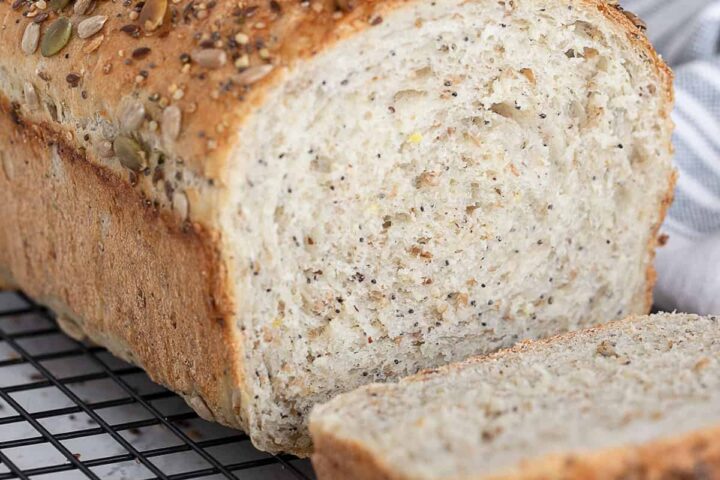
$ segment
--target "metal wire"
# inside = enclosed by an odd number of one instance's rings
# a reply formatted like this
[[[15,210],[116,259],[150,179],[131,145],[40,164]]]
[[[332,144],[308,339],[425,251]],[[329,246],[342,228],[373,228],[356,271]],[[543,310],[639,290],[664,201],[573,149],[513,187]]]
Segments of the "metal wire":
[[[3,356],[0,351],[0,399],[12,413],[0,409],[0,466],[0,479],[28,479],[35,476],[53,474],[94,479],[104,478],[97,469],[116,466],[131,462],[143,467],[149,472],[142,478],[170,480],[192,479],[210,476],[232,479],[260,478],[312,480],[308,464],[289,455],[271,455],[252,450],[247,436],[240,432],[222,428],[222,435],[215,438],[195,439],[182,427],[189,422],[204,422],[189,408],[173,414],[164,413],[158,403],[175,400],[175,394],[160,388],[150,392],[141,392],[127,379],[145,375],[140,368],[123,364],[117,368],[108,360],[104,349],[69,339],[62,341],[72,347],[47,351],[35,351],[25,346],[25,342],[46,340],[61,333],[51,314],[24,295],[5,293],[3,298],[25,306],[4,310],[0,301],[0,346],[12,353]],[[93,441],[94,436],[110,437],[120,449],[120,453],[85,459],[72,451],[71,442],[75,440]],[[24,448],[36,448],[50,445],[65,461],[48,465],[21,466],[16,460]],[[35,411],[23,404],[23,395],[35,395],[43,389],[55,389],[70,401],[71,405],[59,405]],[[173,439],[174,445],[144,445],[141,449],[126,437],[128,432],[136,432],[145,427],[162,429]],[[108,381],[123,393],[121,399],[83,398],[74,388],[94,381]],[[48,366],[49,362],[67,362],[81,360],[92,367],[93,372],[64,376],[55,375]],[[56,432],[47,426],[50,421],[83,414],[93,426]],[[141,408],[145,418],[114,422],[107,421],[101,413],[115,408]],[[177,464],[161,460],[176,454],[194,455],[202,461],[203,468],[196,466],[177,472]],[[27,381],[5,385],[11,368],[32,367],[37,372]],[[212,449],[230,445],[232,451],[244,452],[236,458],[216,455]],[[35,433],[12,439],[11,429],[29,425]],[[43,325],[38,327],[38,319]]]

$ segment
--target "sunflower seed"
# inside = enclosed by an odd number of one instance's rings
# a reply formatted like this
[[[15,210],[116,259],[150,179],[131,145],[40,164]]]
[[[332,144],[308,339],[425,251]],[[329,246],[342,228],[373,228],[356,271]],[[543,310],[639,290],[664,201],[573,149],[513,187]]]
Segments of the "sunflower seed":
[[[77,15],[84,15],[87,11],[92,1],[93,0],[78,0],[74,3],[73,7],[74,13]]]
[[[92,36],[101,30],[107,20],[107,16],[100,15],[96,15],[88,18],[80,22],[77,27],[77,31],[79,38],[86,39]]]
[[[21,49],[26,55],[30,55],[34,53],[38,47],[40,35],[40,25],[35,23],[31,22],[26,27],[23,34],[21,42]]]
[[[249,68],[241,73],[237,74],[233,76],[233,80],[238,83],[244,85],[249,85],[254,83],[260,80],[269,74],[273,69],[273,65],[266,64],[264,65],[259,65]]]
[[[140,128],[144,120],[145,114],[145,110],[144,106],[140,101],[133,99],[129,99],[124,101],[119,114],[119,121],[121,130],[125,132],[131,132]]]
[[[145,4],[144,4],[139,16],[139,23],[146,32],[152,32],[161,26],[166,13],[168,4],[167,0],[146,0]]]
[[[23,88],[24,92],[25,102],[30,111],[36,110],[39,106],[39,101],[36,90],[32,83],[28,82],[25,82]]]
[[[222,67],[227,61],[227,55],[224,50],[213,48],[209,48],[207,49],[202,49],[194,51],[191,56],[193,60],[201,66],[207,68],[214,69]]]
[[[120,162],[124,167],[129,169],[134,172],[139,172],[147,166],[145,153],[137,142],[128,137],[122,136],[118,136],[113,143],[113,149]]]
[[[72,25],[69,19],[65,17],[60,17],[49,26],[40,43],[41,54],[46,57],[49,57],[54,55],[61,51],[67,44],[69,42],[72,31]]]
[[[169,143],[177,139],[179,135],[181,127],[182,115],[181,111],[176,105],[171,105],[164,109],[162,117],[162,131],[165,141]]]

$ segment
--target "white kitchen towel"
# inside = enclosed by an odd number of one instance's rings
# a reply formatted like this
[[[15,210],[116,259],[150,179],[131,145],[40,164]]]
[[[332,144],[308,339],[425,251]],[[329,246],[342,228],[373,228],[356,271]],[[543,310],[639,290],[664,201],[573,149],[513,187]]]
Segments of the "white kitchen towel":
[[[642,18],[648,24],[648,36],[675,72],[676,105],[673,116],[676,126],[674,141],[676,152],[674,161],[679,174],[674,203],[670,209],[662,231],[670,237],[667,245],[659,250],[657,259],[658,281],[655,291],[656,305],[663,309],[706,314],[720,314],[720,0],[623,0],[622,5]]]

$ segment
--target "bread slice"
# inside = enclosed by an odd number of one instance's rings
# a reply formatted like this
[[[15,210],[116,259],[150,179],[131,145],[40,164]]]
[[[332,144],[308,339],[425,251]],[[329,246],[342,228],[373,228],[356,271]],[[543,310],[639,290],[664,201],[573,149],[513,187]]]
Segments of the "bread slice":
[[[0,268],[11,282],[58,312],[69,332],[85,335],[147,370],[151,377],[183,395],[203,416],[246,430],[260,449],[307,454],[310,446],[305,417],[315,403],[369,382],[395,379],[434,366],[607,319],[648,311],[653,280],[652,263],[657,232],[671,195],[671,74],[634,23],[620,9],[598,0],[327,0],[72,2],[58,14],[51,8],[40,14],[35,1],[0,1]],[[38,29],[41,47],[32,52]]]
[[[395,384],[366,386],[313,409],[309,426],[315,443],[313,462],[320,479],[391,479],[395,480],[466,479],[602,479],[720,478],[720,318],[677,314],[660,314],[647,317],[633,317],[584,331],[535,342],[526,342],[513,348],[411,376]]]

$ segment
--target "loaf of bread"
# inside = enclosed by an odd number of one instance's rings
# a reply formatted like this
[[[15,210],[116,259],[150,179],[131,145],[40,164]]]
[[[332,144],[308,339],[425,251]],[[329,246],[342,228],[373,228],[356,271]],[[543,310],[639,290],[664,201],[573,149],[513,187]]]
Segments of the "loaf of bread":
[[[542,341],[522,343],[514,348],[412,376],[394,384],[370,385],[342,395],[312,411],[309,423],[315,445],[313,460],[319,479],[371,480],[500,479],[720,479],[720,318],[675,314],[660,314],[649,317],[636,317]]]
[[[595,321],[648,311],[657,233],[671,194],[671,74],[645,39],[640,22],[617,7],[598,0],[144,0],[7,0],[0,2],[0,156],[0,276],[56,311],[68,334],[88,338],[145,369],[153,379],[182,394],[202,416],[246,430],[260,449],[309,453],[306,415],[314,404],[365,383],[391,379],[537,337],[577,328]]]

